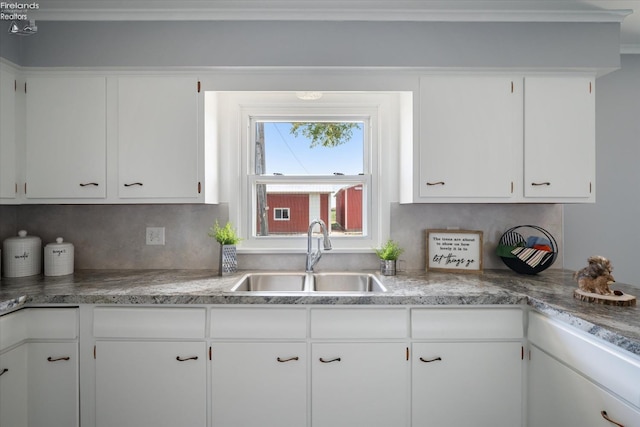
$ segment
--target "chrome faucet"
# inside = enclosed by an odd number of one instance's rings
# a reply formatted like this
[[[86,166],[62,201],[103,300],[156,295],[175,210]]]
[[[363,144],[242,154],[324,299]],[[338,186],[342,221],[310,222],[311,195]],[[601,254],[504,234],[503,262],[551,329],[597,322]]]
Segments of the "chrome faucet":
[[[320,219],[314,219],[309,226],[307,236],[307,243],[306,272],[309,273],[313,272],[313,266],[321,259],[322,253],[320,243],[323,239],[323,245],[325,250],[331,250],[332,248],[331,242],[328,235],[328,231],[325,222]],[[312,249],[312,237],[313,229],[316,224],[319,224],[324,238],[318,238],[317,243],[317,249],[314,253]]]

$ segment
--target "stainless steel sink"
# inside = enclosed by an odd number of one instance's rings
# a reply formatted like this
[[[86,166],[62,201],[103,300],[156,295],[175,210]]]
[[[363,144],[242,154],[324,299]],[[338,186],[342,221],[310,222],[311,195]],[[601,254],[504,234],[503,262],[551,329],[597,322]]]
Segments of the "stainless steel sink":
[[[247,291],[250,292],[300,292],[309,289],[308,282],[310,276],[305,273],[288,273],[284,272],[270,273],[267,272],[263,273],[253,273],[243,276],[235,286],[230,291],[237,292]]]
[[[387,290],[375,275],[364,273],[350,273],[340,272],[338,273],[315,273],[313,276],[313,291],[320,292],[353,292],[357,293],[380,292],[386,292]]]
[[[387,290],[377,277],[373,274],[365,273],[347,272],[306,273],[298,272],[262,272],[245,274],[232,288],[231,292],[278,293],[294,292],[355,293],[388,292]]]

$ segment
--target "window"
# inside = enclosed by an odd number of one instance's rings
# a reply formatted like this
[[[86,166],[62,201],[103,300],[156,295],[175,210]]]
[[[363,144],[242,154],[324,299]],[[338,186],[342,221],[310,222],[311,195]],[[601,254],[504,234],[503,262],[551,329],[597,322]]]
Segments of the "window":
[[[406,96],[407,103],[401,107],[402,93],[352,92],[328,92],[318,101],[305,101],[297,99],[294,92],[212,92],[206,99],[218,116],[213,128],[219,148],[221,175],[220,197],[229,202],[229,219],[236,225],[243,240],[237,250],[247,253],[305,252],[307,229],[312,219],[321,218],[330,228],[333,252],[370,252],[389,236],[390,194],[397,195],[400,131],[400,114],[403,109],[410,111],[412,104],[411,96]],[[351,133],[349,139],[338,144],[323,143],[324,139],[314,140],[314,134],[336,129]],[[411,116],[407,116],[407,135],[412,136]]]
[[[288,221],[290,218],[290,212],[289,208],[275,208],[274,211],[274,220],[279,221]]]
[[[249,147],[253,154],[254,173],[251,182],[251,192],[255,194],[252,209],[256,215],[256,226],[252,237],[264,237],[276,235],[282,237],[306,236],[309,223],[315,219],[322,219],[327,225],[332,236],[361,236],[367,232],[363,227],[367,213],[363,200],[363,188],[368,179],[365,175],[364,147],[368,132],[364,132],[370,119],[364,118],[349,121],[321,120],[307,116],[285,121],[255,117],[251,119],[251,127],[255,130]],[[274,206],[290,206],[284,219],[282,209]],[[276,221],[290,220],[289,224],[277,224]]]

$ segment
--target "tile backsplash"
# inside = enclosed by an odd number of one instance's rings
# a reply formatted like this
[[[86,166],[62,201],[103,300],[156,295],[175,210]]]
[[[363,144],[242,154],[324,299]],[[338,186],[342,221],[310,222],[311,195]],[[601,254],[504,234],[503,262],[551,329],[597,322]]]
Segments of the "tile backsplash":
[[[15,235],[19,229],[26,229],[30,234],[40,236],[45,244],[60,236],[75,245],[75,269],[217,269],[218,244],[206,234],[216,218],[223,224],[228,218],[228,205],[38,205],[0,206],[0,240]],[[483,231],[484,269],[506,268],[494,254],[495,247],[503,231],[518,224],[534,224],[546,229],[557,239],[560,251],[553,268],[562,268],[562,205],[546,204],[428,204],[400,205],[394,202],[391,206],[391,237],[399,242],[405,251],[399,264],[399,270],[422,270],[425,266],[425,230],[429,228],[444,228],[453,227]],[[304,269],[305,254],[301,253],[271,255],[239,254],[239,269]],[[317,266],[317,270],[342,269],[377,269],[378,262],[374,254],[338,254],[326,253]],[[147,246],[145,240],[146,227],[166,227],[165,246]]]

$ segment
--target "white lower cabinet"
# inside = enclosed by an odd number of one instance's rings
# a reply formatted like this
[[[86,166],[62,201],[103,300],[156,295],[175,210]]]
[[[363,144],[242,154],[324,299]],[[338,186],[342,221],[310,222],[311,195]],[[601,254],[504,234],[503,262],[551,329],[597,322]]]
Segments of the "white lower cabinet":
[[[521,425],[522,413],[522,386],[521,375],[522,369],[521,344],[514,342],[460,342],[456,343],[414,343],[412,349],[412,427],[440,426],[511,427]]]
[[[46,427],[58,426],[63,427],[78,426],[79,408],[79,399],[78,346],[77,342],[63,343],[34,342],[28,344],[28,359],[29,379],[28,388],[29,410],[29,427],[39,426]]]
[[[0,427],[74,427],[79,425],[79,374],[77,312],[75,308],[34,308],[22,310],[0,317]]]
[[[312,426],[316,427],[365,426],[406,426],[408,409],[408,366],[406,345],[402,343],[313,343],[312,348],[312,375],[311,402]]]
[[[412,386],[411,425],[415,427],[438,426],[510,427],[522,425],[522,406],[523,339],[524,335],[522,310],[510,308],[417,308],[412,310],[411,321],[412,339]]]
[[[531,360],[529,366],[529,410],[528,427],[572,426],[587,427],[602,427],[613,426],[636,427],[640,426],[640,409],[635,408],[612,395],[572,369],[550,356],[533,345],[531,352]]]
[[[246,427],[261,426],[297,427],[307,425],[308,403],[308,349],[307,338],[308,310],[300,307],[283,308],[230,306],[222,308],[213,308],[210,312],[211,361],[211,417],[213,426],[239,426]]]
[[[307,343],[274,342],[224,342],[212,344],[212,397],[212,426],[221,426],[262,427],[266,426],[295,427],[305,426],[307,422]]]
[[[206,427],[207,423],[207,364],[208,354],[205,340],[205,308],[167,306],[159,308],[118,306],[120,307],[98,307],[93,310],[93,334],[96,338],[93,357],[95,362],[95,427],[141,427],[172,426]]]
[[[27,350],[26,345],[22,345],[0,354],[0,426],[24,427],[28,426],[27,364]]]
[[[204,342],[169,342],[97,341],[96,349],[96,427],[134,427],[179,426],[202,427],[206,426],[206,351]]]
[[[529,338],[531,344],[528,372],[528,427],[566,426],[597,427],[621,426],[628,427],[640,427],[640,359],[632,354],[620,351],[616,348],[576,329],[536,313],[531,313],[529,317]]]

